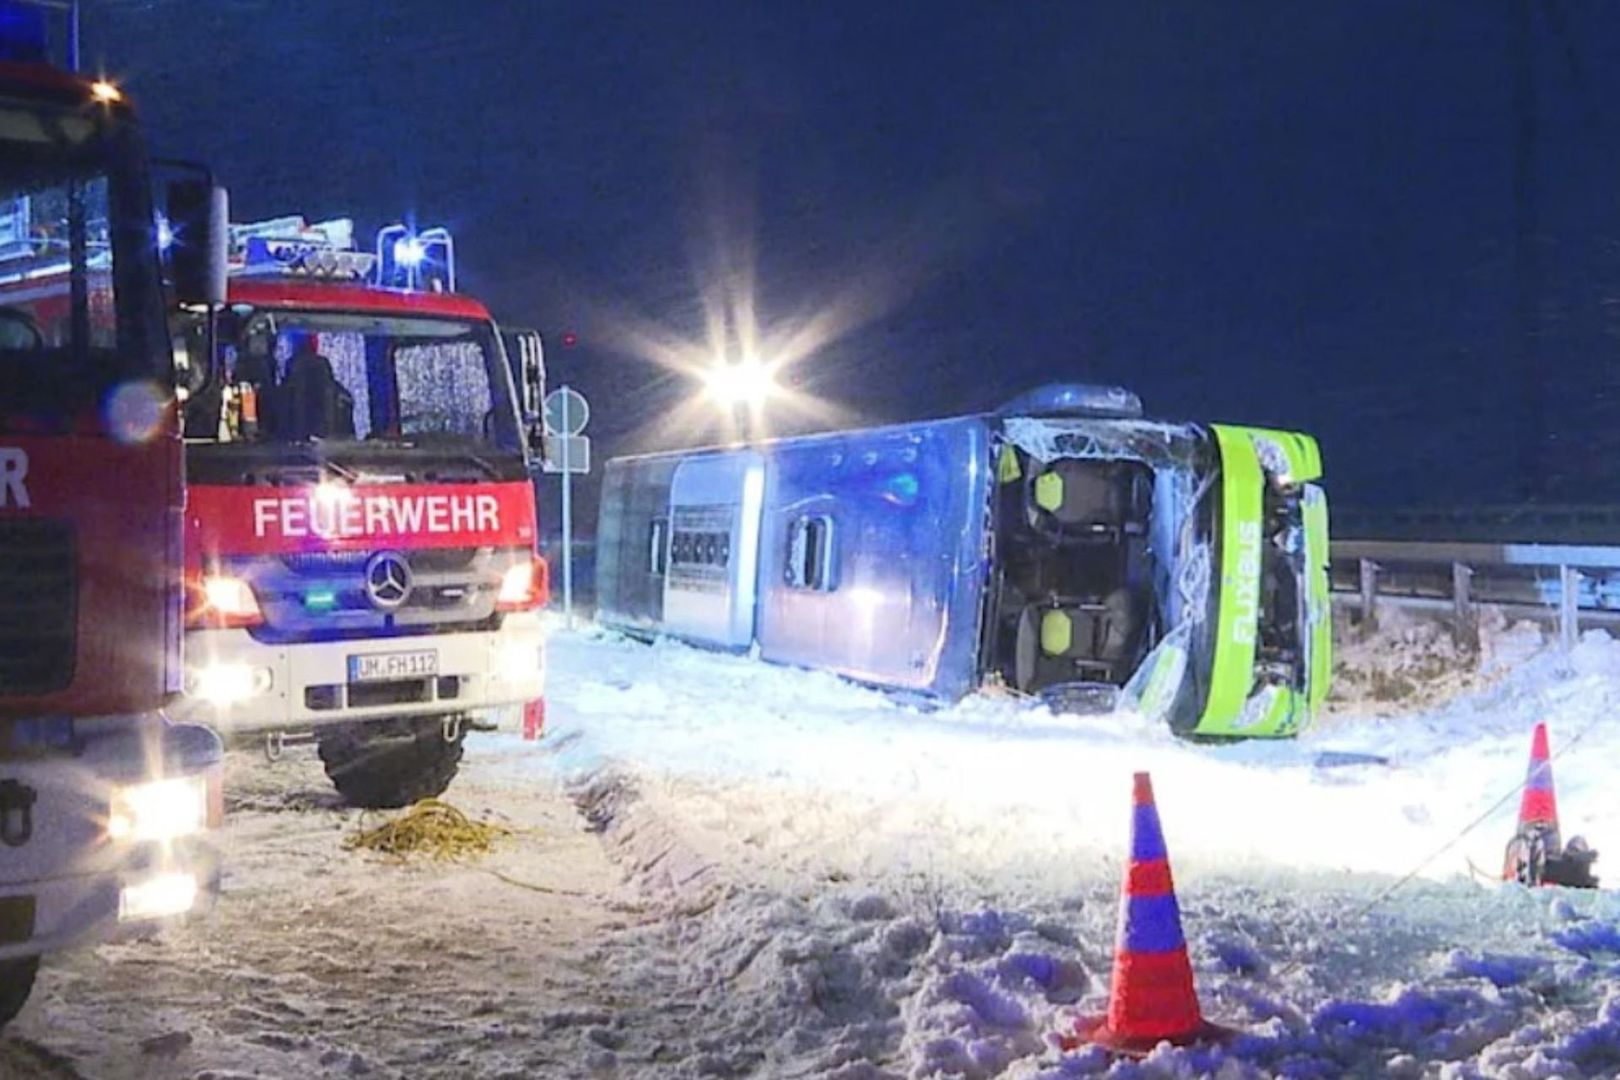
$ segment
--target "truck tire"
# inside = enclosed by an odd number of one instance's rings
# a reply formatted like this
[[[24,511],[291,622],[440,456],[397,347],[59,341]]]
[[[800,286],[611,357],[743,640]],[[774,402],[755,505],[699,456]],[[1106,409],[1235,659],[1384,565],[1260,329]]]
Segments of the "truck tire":
[[[16,960],[0,961],[0,1028],[2,1028],[18,1015],[26,1002],[32,989],[39,962],[37,956]]]
[[[461,727],[452,741],[444,739],[442,717],[412,717],[346,723],[317,728],[318,750],[328,776],[348,804],[364,809],[396,809],[443,793],[457,773],[463,753],[465,727]]]

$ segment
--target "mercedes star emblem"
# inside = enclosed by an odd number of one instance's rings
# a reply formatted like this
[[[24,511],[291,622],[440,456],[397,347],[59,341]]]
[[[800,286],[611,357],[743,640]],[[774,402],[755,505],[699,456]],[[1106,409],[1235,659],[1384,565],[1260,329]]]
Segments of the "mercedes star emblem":
[[[365,570],[365,584],[367,596],[374,607],[384,611],[396,610],[406,602],[412,589],[412,572],[406,558],[397,552],[385,551],[375,555],[367,562]]]

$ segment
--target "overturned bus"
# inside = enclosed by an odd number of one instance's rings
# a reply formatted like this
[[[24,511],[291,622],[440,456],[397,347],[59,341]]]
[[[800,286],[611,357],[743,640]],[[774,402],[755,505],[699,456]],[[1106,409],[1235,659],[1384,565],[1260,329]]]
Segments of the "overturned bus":
[[[1319,450],[1310,436],[1274,430],[1146,420],[1136,396],[1117,387],[1044,386],[991,414],[786,439],[758,444],[614,459],[606,465],[597,541],[598,610],[601,623],[640,636],[664,635],[791,665],[832,671],[856,681],[934,701],[951,701],[982,688],[1046,697],[1064,708],[1132,708],[1193,736],[1289,736],[1306,727],[1326,694],[1331,671],[1327,515]]]

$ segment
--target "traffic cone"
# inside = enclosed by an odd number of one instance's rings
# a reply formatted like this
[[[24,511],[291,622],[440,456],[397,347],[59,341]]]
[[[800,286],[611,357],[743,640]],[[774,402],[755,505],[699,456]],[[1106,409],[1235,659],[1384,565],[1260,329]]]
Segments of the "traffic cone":
[[[1556,851],[1561,848],[1556,800],[1550,763],[1549,744],[1546,723],[1538,723],[1534,730],[1528,773],[1521,799],[1518,824],[1519,833],[1524,833],[1533,829],[1540,829],[1547,834],[1548,846]]]
[[[1161,1042],[1182,1045],[1222,1039],[1235,1033],[1202,1017],[1181,924],[1167,852],[1148,773],[1136,773],[1134,779],[1134,800],[1130,859],[1123,882],[1110,999],[1106,1016],[1078,1019],[1074,1030],[1081,1040],[1124,1054],[1145,1055]]]
[[[1554,885],[1578,888],[1597,888],[1598,880],[1591,870],[1597,854],[1581,837],[1572,838],[1567,848],[1562,843],[1551,767],[1546,724],[1538,723],[1534,731],[1529,769],[1522,794],[1517,830],[1507,845],[1504,859],[1503,880],[1533,886]]]

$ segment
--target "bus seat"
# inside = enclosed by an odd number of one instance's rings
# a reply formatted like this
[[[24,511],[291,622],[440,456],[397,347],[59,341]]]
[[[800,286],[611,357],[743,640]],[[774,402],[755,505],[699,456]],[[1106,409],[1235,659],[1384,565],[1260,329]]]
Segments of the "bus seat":
[[[1034,471],[1027,490],[1027,517],[1032,530],[1061,542],[1117,543],[1124,535],[1144,532],[1146,516],[1136,481],[1143,468],[1133,463],[1061,460]]]
[[[1143,598],[1121,587],[1099,601],[1079,601],[1061,598],[1026,606],[1020,614],[1015,645],[1014,680],[1017,689],[1028,692],[1063,683],[1087,681],[1121,684],[1130,676],[1146,622]]]

